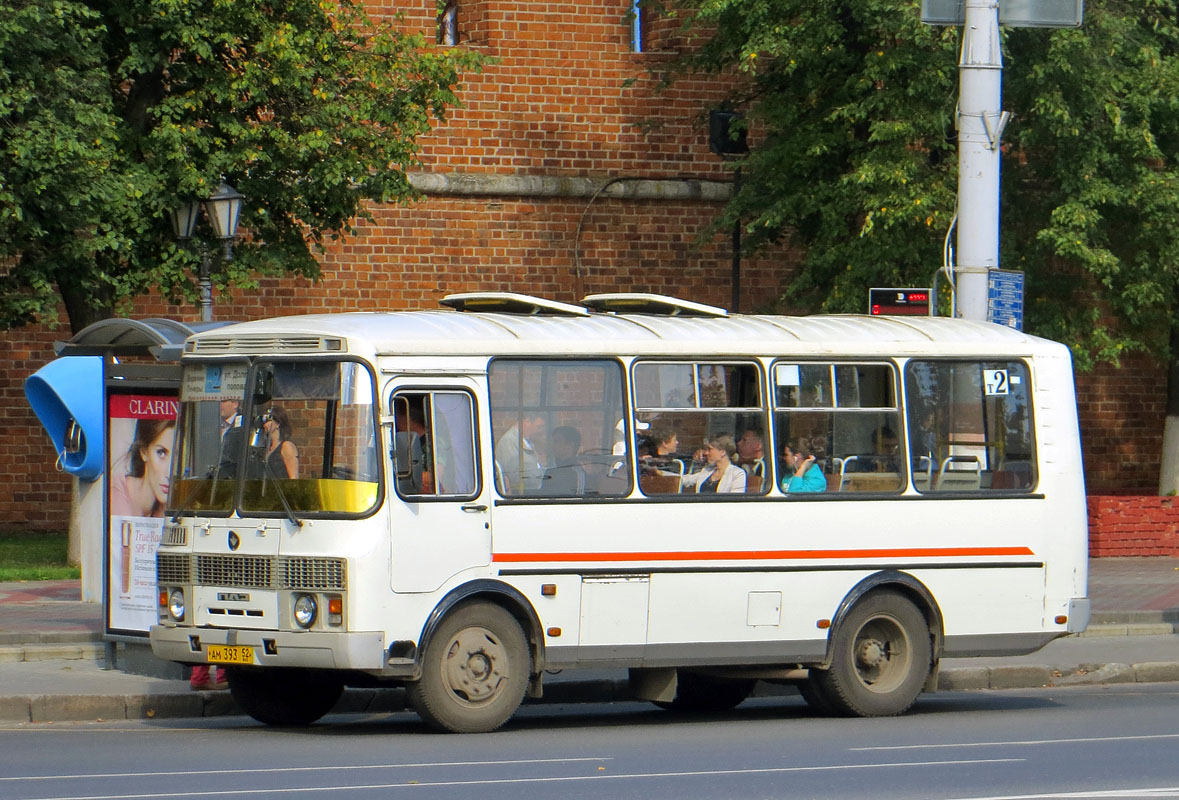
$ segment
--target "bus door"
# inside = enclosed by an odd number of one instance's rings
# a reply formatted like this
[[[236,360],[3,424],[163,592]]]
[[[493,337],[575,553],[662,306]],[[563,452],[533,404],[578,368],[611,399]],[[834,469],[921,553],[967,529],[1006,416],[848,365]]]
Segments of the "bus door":
[[[446,580],[464,571],[490,565],[492,502],[485,496],[490,490],[480,478],[476,397],[486,394],[480,380],[469,378],[397,379],[386,389],[393,417],[387,429],[390,453],[391,588],[397,592],[427,592],[437,590]]]

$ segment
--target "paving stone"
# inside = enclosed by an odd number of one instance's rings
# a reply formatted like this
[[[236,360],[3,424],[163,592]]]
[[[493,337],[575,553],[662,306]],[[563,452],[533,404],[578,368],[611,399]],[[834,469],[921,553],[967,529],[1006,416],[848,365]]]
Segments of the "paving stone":
[[[128,695],[124,697],[127,719],[163,719],[201,717],[204,711],[204,699],[197,691],[186,694],[169,693],[138,695]]]
[[[0,721],[13,722],[29,722],[31,718],[30,713],[30,700],[26,697],[0,697]]]
[[[969,667],[961,668],[942,668],[939,673],[937,687],[939,691],[975,690],[989,688],[990,670],[984,667],[973,668]]]
[[[1099,665],[1083,665],[1074,671],[1062,674],[1053,681],[1053,685],[1062,686],[1084,684],[1102,684],[1131,683],[1135,681],[1135,674],[1133,668],[1128,664],[1116,663]]]
[[[1179,681],[1179,662],[1145,662],[1133,665],[1135,675],[1137,682],[1148,682]]]
[[[1011,666],[998,666],[990,668],[989,682],[990,688],[996,689],[1015,688],[1030,688],[1051,685],[1052,681],[1055,676],[1052,668],[1046,666],[1030,665],[1015,665]]]
[[[123,696],[93,695],[41,695],[31,698],[30,713],[32,722],[56,721],[103,720],[126,719],[126,708]]]

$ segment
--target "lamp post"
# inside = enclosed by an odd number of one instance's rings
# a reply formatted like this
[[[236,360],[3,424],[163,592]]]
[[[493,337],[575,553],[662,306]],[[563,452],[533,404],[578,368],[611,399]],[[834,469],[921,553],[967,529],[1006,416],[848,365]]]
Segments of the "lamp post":
[[[233,257],[233,243],[236,237],[237,227],[244,196],[222,180],[214,193],[204,201],[192,201],[172,210],[169,215],[176,237],[183,242],[192,239],[202,205],[215,235],[223,244],[223,259],[230,262]],[[211,258],[208,248],[203,241],[197,240],[200,254],[200,268],[198,282],[200,297],[201,322],[212,322],[213,308],[211,278]]]
[[[712,110],[709,117],[709,142],[711,151],[727,160],[731,157],[740,157],[748,153],[747,130],[743,126],[734,131],[733,126],[744,118],[739,112],[724,110]],[[732,293],[731,310],[738,314],[740,310],[741,280],[741,224],[739,216],[734,222],[732,234],[732,266],[731,289]],[[732,196],[735,200],[740,191],[741,169],[738,165],[734,171]]]

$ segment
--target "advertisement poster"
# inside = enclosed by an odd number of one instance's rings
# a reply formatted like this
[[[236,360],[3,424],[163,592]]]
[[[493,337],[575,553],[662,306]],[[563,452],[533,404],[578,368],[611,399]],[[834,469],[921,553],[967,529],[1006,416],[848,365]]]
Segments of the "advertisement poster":
[[[108,531],[108,629],[146,634],[157,619],[156,574],[156,552],[163,535],[164,515],[170,482],[171,462],[176,436],[176,419],[179,403],[175,395],[145,394],[111,394],[108,399],[109,440],[108,491],[109,526]]]

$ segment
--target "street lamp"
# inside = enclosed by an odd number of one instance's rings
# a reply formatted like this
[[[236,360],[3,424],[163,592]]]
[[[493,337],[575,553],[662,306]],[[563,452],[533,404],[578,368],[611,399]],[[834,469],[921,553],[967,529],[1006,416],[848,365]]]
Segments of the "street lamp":
[[[192,239],[202,205],[217,238],[223,241],[223,259],[230,262],[233,257],[233,243],[236,237],[238,222],[244,196],[222,180],[215,192],[203,201],[192,201],[172,210],[169,215],[176,237],[183,242]],[[211,259],[207,246],[198,239],[198,247],[201,259],[198,285],[200,294],[201,322],[212,322],[212,292],[210,275]]]
[[[709,117],[709,142],[711,151],[727,160],[731,157],[739,157],[748,153],[747,130],[743,126],[734,131],[733,127],[743,119],[742,113],[726,110],[712,110]],[[731,285],[732,293],[731,310],[738,313],[740,309],[741,259],[741,224],[739,216],[735,221],[732,233],[732,274]],[[741,169],[738,165],[734,171],[732,198],[736,198],[740,191]]]

